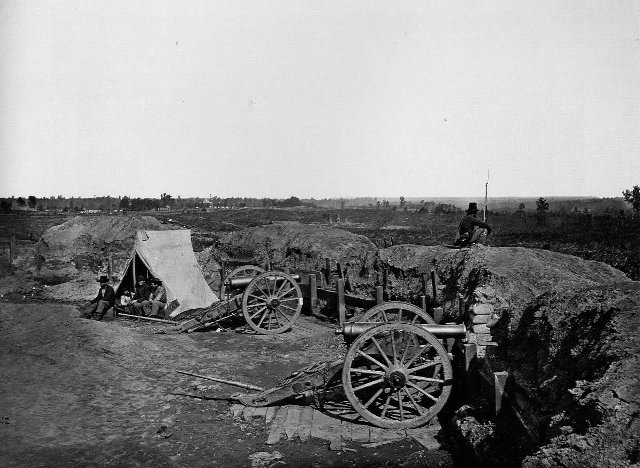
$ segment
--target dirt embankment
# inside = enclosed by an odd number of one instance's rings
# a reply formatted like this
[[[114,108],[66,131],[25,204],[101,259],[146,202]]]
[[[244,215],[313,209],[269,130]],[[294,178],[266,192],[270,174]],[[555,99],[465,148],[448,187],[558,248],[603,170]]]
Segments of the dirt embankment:
[[[638,329],[640,325],[640,284],[629,280],[623,273],[607,265],[549,251],[523,248],[491,248],[482,246],[456,251],[432,247],[401,245],[379,251],[377,259],[389,269],[390,283],[397,291],[418,292],[420,288],[419,274],[435,268],[440,283],[443,303],[449,319],[466,320],[473,329],[472,339],[481,344],[491,340],[498,345],[486,348],[486,354],[478,363],[485,374],[501,371],[508,371],[507,400],[524,422],[524,440],[519,440],[519,449],[505,455],[503,434],[514,418],[499,418],[489,423],[481,416],[463,413],[456,415],[452,427],[462,441],[483,463],[520,463],[528,450],[531,455],[523,461],[526,466],[628,466],[640,460],[640,374]],[[496,313],[497,322],[491,329],[484,324],[471,324],[469,316],[460,318],[457,303],[458,294],[462,295],[468,312]],[[511,431],[513,445],[518,434]]]
[[[166,225],[151,216],[112,216],[78,216],[45,231],[38,242],[31,248],[22,251],[14,263],[17,273],[0,279],[0,292],[4,294],[11,292],[26,294],[36,290],[41,298],[68,301],[84,300],[96,294],[96,275],[107,273],[109,258],[112,259],[114,281],[119,280],[118,276],[122,271],[134,245],[136,231],[142,229],[152,230],[175,229],[170,225]]]
[[[221,238],[218,247],[222,251],[231,259],[240,259],[247,258],[263,265],[269,263],[279,268],[289,267],[293,269],[318,270],[324,267],[326,257],[334,264],[340,261],[343,267],[349,265],[353,271],[357,272],[372,258],[377,248],[368,238],[342,230],[330,227],[306,225],[295,222],[284,222],[248,228],[231,233]]]

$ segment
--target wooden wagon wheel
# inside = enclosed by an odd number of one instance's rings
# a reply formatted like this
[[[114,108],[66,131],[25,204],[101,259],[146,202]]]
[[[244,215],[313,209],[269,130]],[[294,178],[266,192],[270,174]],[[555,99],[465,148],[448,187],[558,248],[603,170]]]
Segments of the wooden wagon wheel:
[[[258,266],[250,265],[242,265],[232,270],[224,279],[220,287],[220,293],[219,295],[220,299],[227,299],[230,294],[230,289],[227,281],[233,278],[244,277],[253,277],[257,276],[265,271],[264,269]]]
[[[379,427],[397,429],[412,428],[422,426],[438,414],[445,404],[451,392],[452,378],[452,367],[446,350],[433,335],[415,325],[397,323],[380,325],[370,329],[358,337],[348,351],[344,363],[342,377],[346,396],[355,409],[363,418]]]
[[[242,310],[247,323],[257,332],[261,334],[274,334],[281,333],[289,329],[300,313],[303,302],[302,293],[296,281],[289,275],[282,272],[270,271],[259,275],[251,281],[244,293],[242,301]]]
[[[419,323],[426,323],[435,324],[434,319],[426,313],[419,307],[408,303],[397,301],[392,302],[386,302],[375,306],[365,312],[365,314],[357,321],[366,322],[397,323],[406,323],[410,324]]]

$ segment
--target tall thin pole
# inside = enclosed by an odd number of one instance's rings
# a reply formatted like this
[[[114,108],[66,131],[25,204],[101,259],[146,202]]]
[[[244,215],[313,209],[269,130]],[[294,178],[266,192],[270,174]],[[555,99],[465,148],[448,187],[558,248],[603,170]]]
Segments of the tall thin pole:
[[[486,222],[487,214],[487,210],[488,190],[489,173],[489,169],[488,168],[487,175],[487,179],[485,185],[485,198],[484,205],[483,218],[483,222]]]

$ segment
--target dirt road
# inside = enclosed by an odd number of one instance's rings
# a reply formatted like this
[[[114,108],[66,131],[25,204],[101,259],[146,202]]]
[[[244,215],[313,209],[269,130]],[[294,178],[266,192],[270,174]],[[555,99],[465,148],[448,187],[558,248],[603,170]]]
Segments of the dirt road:
[[[169,466],[173,467],[236,466],[270,467],[275,466],[431,466],[452,467],[454,462],[445,450],[425,450],[410,438],[371,447],[353,441],[341,451],[330,451],[327,441],[311,437],[307,441],[283,440],[274,445],[266,445],[269,427],[261,417],[246,420],[233,416],[230,401],[191,398],[184,394],[221,398],[236,392],[234,388],[177,374],[176,368],[269,387],[295,370],[317,361],[342,356],[344,346],[329,325],[304,317],[294,332],[275,336],[214,332],[173,335],[160,333],[167,326],[136,322],[96,322],[78,318],[78,311],[70,305],[0,303],[0,439],[0,467],[71,466]]]

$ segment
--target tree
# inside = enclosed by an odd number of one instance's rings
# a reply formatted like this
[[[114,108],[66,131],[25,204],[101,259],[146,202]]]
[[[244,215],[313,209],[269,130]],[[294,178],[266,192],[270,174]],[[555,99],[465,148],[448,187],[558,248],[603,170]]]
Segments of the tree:
[[[123,196],[121,200],[120,199],[119,208],[122,209],[129,209],[130,207],[130,200],[128,196]]]
[[[343,210],[344,210],[346,202],[346,200],[342,198],[339,201],[340,205],[340,209]]]
[[[31,208],[36,208],[37,200],[37,199],[35,196],[31,195],[28,198],[28,206]]]
[[[401,196],[400,199],[400,206],[403,207],[405,206],[406,200],[404,196]]]
[[[174,203],[174,201],[171,195],[166,193],[162,193],[164,194],[161,194],[161,205],[164,206],[168,206],[172,207]]]
[[[25,201],[22,197],[19,197],[17,200],[17,204],[22,207],[25,206],[26,202]]]
[[[536,201],[536,216],[539,224],[546,225],[546,215],[549,208],[549,205],[545,198],[541,197]]]
[[[622,192],[624,197],[625,201],[631,205],[634,215],[635,216],[640,214],[640,186],[635,185],[632,190],[626,190]]]
[[[377,210],[378,209],[381,207],[381,202],[379,199],[376,203]]]
[[[520,203],[518,207],[518,208],[517,212],[520,219],[522,219],[524,214],[525,206],[525,204],[524,203]]]

